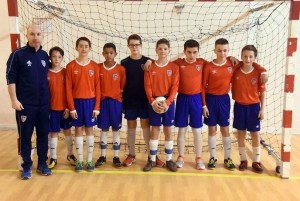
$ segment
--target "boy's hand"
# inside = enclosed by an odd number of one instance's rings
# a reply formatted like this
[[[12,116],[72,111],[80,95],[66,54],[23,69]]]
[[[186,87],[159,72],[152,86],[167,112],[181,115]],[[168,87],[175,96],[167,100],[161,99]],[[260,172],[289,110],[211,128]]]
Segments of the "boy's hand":
[[[65,109],[63,114],[63,118],[66,119],[70,116],[70,111],[67,109]]]
[[[153,110],[157,113],[161,113],[165,110],[164,109],[161,102],[154,101],[154,103],[152,105]]]
[[[95,111],[94,109],[92,116],[94,118],[98,116],[100,112],[99,111]]]
[[[203,116],[206,118],[208,118],[209,114],[209,110],[207,108],[203,108],[202,110],[203,112]]]
[[[234,57],[232,55],[230,59],[234,66],[238,64],[240,61]]]
[[[264,110],[262,109],[261,108],[258,114],[258,118],[260,119],[261,122],[264,118]]]
[[[21,103],[17,100],[13,101],[12,102],[12,108],[16,110],[21,111],[23,108],[24,110],[24,108]]]
[[[261,83],[264,84],[268,81],[268,74],[264,73],[263,74],[262,73],[260,77],[261,79]]]
[[[70,113],[70,114],[73,119],[77,119],[78,117],[76,110],[75,112]]]
[[[150,70],[150,69],[152,62],[151,60],[147,60],[147,61],[142,68],[142,69],[146,71]]]

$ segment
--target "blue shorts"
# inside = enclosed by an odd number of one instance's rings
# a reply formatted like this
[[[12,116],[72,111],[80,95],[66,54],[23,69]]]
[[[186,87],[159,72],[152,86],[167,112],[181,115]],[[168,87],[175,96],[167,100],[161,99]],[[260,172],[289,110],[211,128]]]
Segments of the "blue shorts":
[[[175,115],[175,126],[178,127],[184,127],[188,126],[188,119],[189,121],[189,125],[193,128],[200,128],[203,126],[202,119],[202,99],[201,94],[188,95],[179,93],[177,97]]]
[[[246,130],[251,132],[255,132],[260,131],[260,120],[258,117],[258,116],[260,109],[260,103],[253,104],[247,105],[242,105],[236,102],[235,101],[234,108],[234,114],[233,127],[238,130]]]
[[[97,125],[96,118],[92,118],[94,108],[95,104],[95,98],[90,98],[92,99],[74,99],[74,104],[78,117],[77,119],[72,119],[72,126],[79,127],[83,126],[87,127],[91,127]]]
[[[207,107],[209,111],[209,116],[208,118],[204,118],[204,123],[209,126],[215,126],[218,124],[223,127],[229,126],[230,116],[230,99],[228,94],[220,95],[218,95],[206,94],[206,99]]]
[[[174,117],[175,107],[174,100],[169,107],[169,108],[166,113],[160,114],[156,113],[153,109],[151,105],[149,103],[149,124],[152,126],[161,126],[163,124],[165,126],[173,126],[174,124]]]
[[[61,129],[66,130],[70,128],[71,128],[72,124],[71,123],[72,119],[70,115],[66,120],[63,116],[64,110],[60,111],[50,110],[50,113],[49,132],[60,132]]]
[[[143,108],[141,109],[126,109],[124,110],[125,114],[124,118],[128,120],[136,120],[138,118],[144,119],[148,119],[149,117],[149,109],[147,108]]]
[[[115,99],[109,98],[104,98],[100,103],[101,107],[97,122],[98,122],[98,127],[101,129],[109,129],[109,127],[111,127],[115,130],[119,130],[122,126],[122,103]]]

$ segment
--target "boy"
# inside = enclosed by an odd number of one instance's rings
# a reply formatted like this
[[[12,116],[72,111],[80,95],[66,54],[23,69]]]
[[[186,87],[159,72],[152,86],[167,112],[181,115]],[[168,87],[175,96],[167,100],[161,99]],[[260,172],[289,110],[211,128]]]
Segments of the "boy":
[[[177,92],[179,83],[179,68],[175,63],[169,62],[167,58],[170,52],[170,46],[169,41],[163,38],[159,40],[156,44],[156,52],[158,56],[158,60],[153,63],[149,71],[145,71],[144,78],[146,95],[150,104],[149,107],[149,123],[152,127],[152,131],[149,144],[150,148],[150,152],[151,158],[143,169],[145,171],[150,171],[156,164],[156,157],[158,145],[158,137],[160,130],[161,124],[165,125],[163,129],[165,136],[165,145],[166,161],[166,166],[170,171],[177,172],[177,166],[172,160],[173,143],[171,129],[174,122],[174,98]],[[167,99],[166,100],[160,101],[154,100],[158,97]]]
[[[109,127],[112,127],[113,135],[113,145],[114,153],[113,164],[117,167],[121,167],[121,163],[119,158],[120,142],[120,134],[119,130],[122,125],[122,94],[126,80],[125,71],[124,67],[116,63],[113,59],[117,56],[116,47],[113,43],[106,43],[103,48],[103,53],[102,53],[105,58],[105,62],[97,65],[99,65],[101,88],[101,107],[100,114],[98,120],[98,128],[102,129],[100,143],[101,151],[101,155],[95,164],[97,168],[102,165],[106,160],[106,151]]]
[[[86,166],[88,171],[94,171],[94,164],[92,160],[92,156],[94,147],[94,141],[93,128],[96,124],[96,118],[99,113],[100,107],[100,92],[99,69],[98,64],[88,58],[88,54],[91,50],[91,43],[89,39],[85,37],[79,37],[76,42],[76,51],[78,51],[78,57],[67,65],[66,72],[67,77],[66,82],[66,89],[68,108],[70,110],[70,114],[72,118],[72,126],[75,126],[75,144],[78,157],[75,168],[75,171],[80,172],[83,168],[83,136],[82,138],[84,127],[85,129],[86,136],[87,156]]]
[[[238,132],[238,140],[239,152],[241,160],[241,163],[239,167],[239,170],[243,171],[247,169],[247,158],[245,144],[245,140],[246,130],[250,131],[252,139],[252,143],[253,157],[252,166],[254,170],[259,173],[263,172],[260,162],[260,138],[259,134],[260,128],[260,121],[264,119],[265,95],[266,88],[264,84],[260,80],[260,75],[259,71],[252,66],[257,56],[257,49],[252,45],[246,45],[242,50],[242,56],[243,66],[237,69],[234,73],[232,77],[232,97],[235,101],[234,108],[234,119],[233,126]]]
[[[48,74],[48,84],[50,91],[50,128],[49,126],[50,136],[49,142],[50,148],[50,162],[48,166],[50,169],[54,168],[57,164],[57,156],[56,154],[58,138],[57,137],[60,131],[61,127],[65,136],[65,140],[67,147],[67,160],[70,160],[71,165],[75,165],[77,159],[73,154],[72,139],[71,132],[70,127],[71,129],[71,119],[67,105],[66,97],[65,82],[66,69],[60,66],[63,60],[64,52],[61,48],[57,47],[50,48],[49,55],[51,63]]]
[[[125,119],[127,119],[127,124],[128,128],[127,133],[127,141],[128,145],[129,153],[127,157],[123,162],[123,166],[130,166],[135,160],[135,142],[136,136],[137,118],[140,117],[140,123],[142,130],[148,154],[148,160],[150,160],[150,152],[149,145],[150,135],[149,116],[148,101],[144,87],[144,73],[143,66],[149,58],[144,56],[140,53],[142,46],[142,41],[140,36],[136,34],[133,34],[128,37],[127,42],[131,55],[121,61],[121,65],[125,67],[127,80],[126,81],[123,94],[123,107],[125,115]],[[163,161],[159,160],[157,156],[156,161],[156,166],[162,167],[165,165]]]
[[[208,165],[208,169],[215,169],[217,160],[216,153],[216,125],[219,124],[222,136],[222,141],[224,149],[224,165],[227,169],[232,170],[236,169],[230,156],[231,152],[231,141],[229,131],[230,101],[228,93],[230,89],[230,84],[232,75],[234,71],[238,66],[233,66],[231,61],[226,58],[228,54],[229,50],[228,40],[221,38],[217,40],[216,39],[214,52],[216,53],[217,58],[207,64],[203,72],[202,96],[203,106],[203,110],[204,122],[208,127],[208,142],[210,153],[210,159]],[[259,65],[254,63],[254,67],[261,73],[267,71]]]

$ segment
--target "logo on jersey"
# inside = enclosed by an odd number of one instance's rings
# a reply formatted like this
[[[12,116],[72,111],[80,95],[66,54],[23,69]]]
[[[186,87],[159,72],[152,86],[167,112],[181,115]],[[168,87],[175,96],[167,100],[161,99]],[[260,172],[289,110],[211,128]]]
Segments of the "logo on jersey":
[[[64,83],[65,80],[65,76],[62,76],[62,80]]]
[[[50,77],[47,77],[47,80],[50,80]]]
[[[113,79],[116,80],[117,80],[118,76],[118,74],[113,74]]]
[[[152,71],[152,75],[155,75],[157,73],[154,71]]]
[[[213,70],[212,73],[212,74],[216,74],[217,72],[217,70]]]
[[[172,75],[172,70],[167,70],[167,75],[170,76]]]
[[[78,71],[76,70],[75,69],[74,74],[78,74]]]
[[[100,77],[103,77],[103,74],[101,72]]]
[[[27,62],[28,67],[29,66],[33,65],[32,64],[32,63],[29,59]]]
[[[93,70],[89,70],[89,75],[92,76],[94,75],[94,71]]]
[[[230,74],[232,71],[232,67],[228,67],[227,69]]]
[[[239,77],[236,77],[236,80],[239,80]]]
[[[41,64],[43,65],[44,68],[46,66],[46,62],[43,60],[41,60]]]
[[[182,68],[185,68],[185,66],[183,65],[179,66]]]
[[[256,78],[252,78],[251,81],[252,84],[255,84],[257,79]]]
[[[28,116],[21,115],[21,121],[24,122],[26,121],[27,117]]]
[[[200,65],[196,65],[197,72],[198,71],[200,71],[201,66]]]

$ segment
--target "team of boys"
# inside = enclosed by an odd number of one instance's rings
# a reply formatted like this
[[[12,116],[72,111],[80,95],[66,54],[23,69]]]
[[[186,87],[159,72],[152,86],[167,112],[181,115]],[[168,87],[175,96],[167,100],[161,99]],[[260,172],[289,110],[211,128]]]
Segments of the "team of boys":
[[[228,94],[231,85],[232,97],[235,101],[233,127],[238,130],[238,147],[241,160],[238,170],[247,170],[247,159],[245,145],[246,130],[250,131],[252,138],[253,157],[252,168],[259,173],[263,172],[260,162],[260,152],[259,139],[260,121],[264,116],[266,70],[254,62],[257,55],[257,49],[252,45],[247,45],[242,50],[242,62],[234,66],[232,62],[237,60],[227,56],[229,51],[229,45],[227,40],[222,38],[215,42],[216,59],[210,62],[198,57],[199,51],[199,43],[194,40],[185,41],[184,48],[186,58],[168,62],[168,56],[170,49],[169,41],[161,38],[156,44],[157,61],[155,61],[141,55],[142,41],[140,35],[134,34],[128,37],[127,43],[132,55],[121,61],[121,65],[117,64],[114,59],[117,55],[116,46],[112,43],[104,44],[103,51],[105,62],[98,64],[88,58],[88,54],[91,50],[91,41],[83,36],[76,41],[77,58],[69,63],[64,69],[61,65],[64,53],[60,47],[53,47],[49,53],[51,64],[48,75],[48,82],[51,96],[50,107],[50,158],[49,168],[53,168],[57,163],[56,149],[58,133],[62,127],[65,137],[67,148],[67,158],[75,167],[75,171],[80,171],[84,168],[83,151],[83,130],[85,128],[87,153],[86,165],[87,171],[92,171],[106,162],[106,151],[109,127],[112,127],[114,156],[113,163],[116,167],[129,166],[135,161],[135,142],[137,121],[139,117],[148,154],[148,159],[143,171],[150,171],[154,166],[165,167],[174,172],[184,164],[184,157],[185,135],[188,124],[192,129],[194,143],[196,168],[201,170],[206,169],[201,157],[202,151],[202,138],[201,131],[203,114],[205,123],[208,127],[208,142],[210,154],[210,159],[207,165],[208,169],[215,169],[217,160],[216,153],[216,137],[217,123],[220,127],[224,151],[224,166],[230,170],[236,169],[230,156],[231,148],[231,141],[229,133],[230,99]],[[120,131],[122,120],[122,109],[128,124],[127,138],[129,153],[126,159],[121,163],[119,156],[120,142]],[[95,165],[92,160],[94,145],[93,128],[96,124],[101,130],[100,144],[101,154]],[[166,164],[157,157],[158,137],[161,125],[164,125]],[[177,143],[179,155],[175,163],[172,159],[173,143],[171,128],[174,124],[178,129]],[[77,158],[73,155],[72,146],[71,126],[75,126],[75,143]],[[178,93],[175,110],[174,98],[177,92]]]

